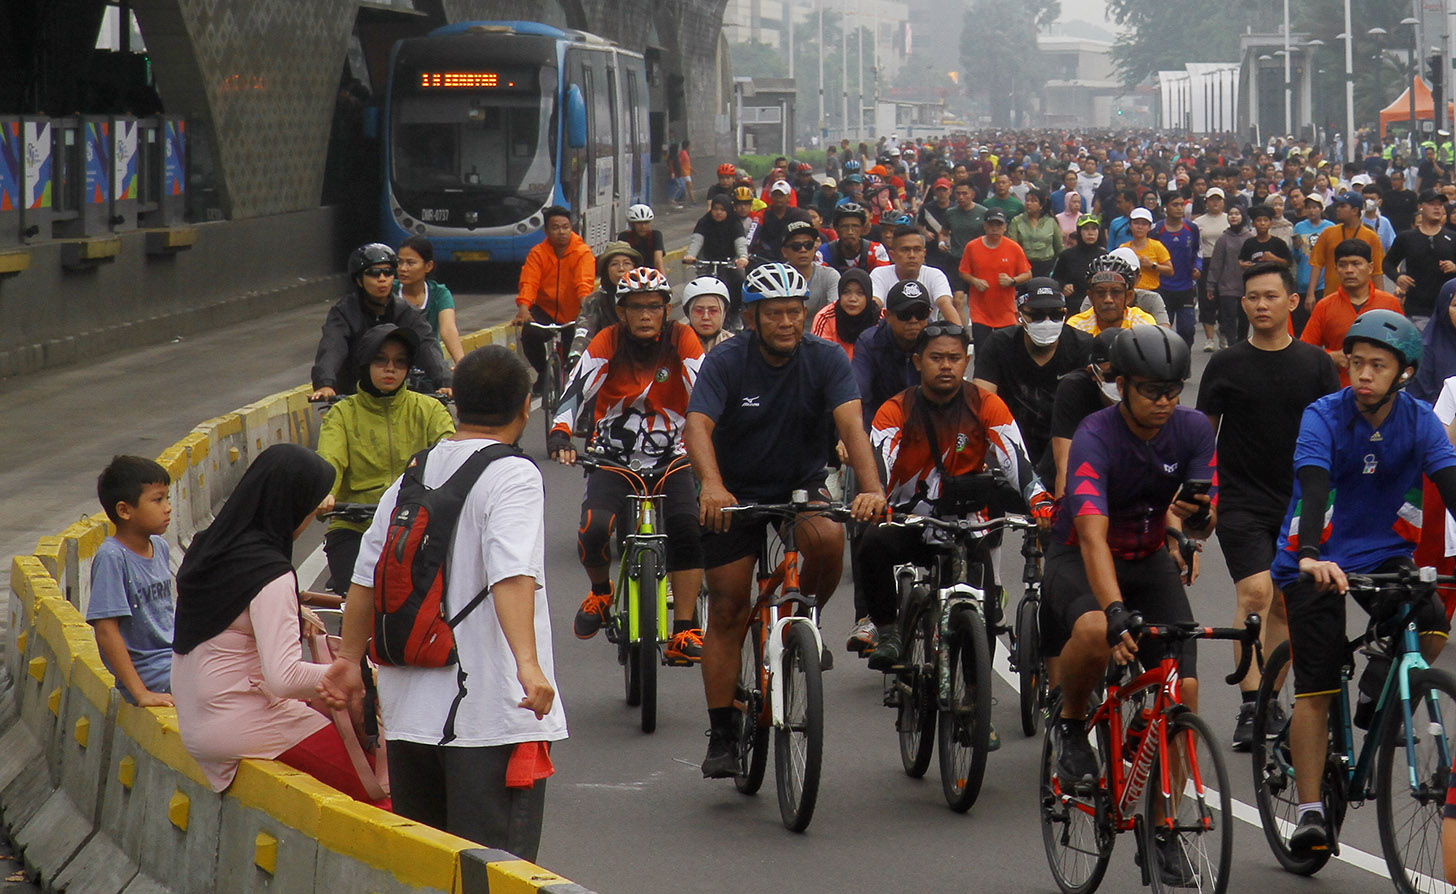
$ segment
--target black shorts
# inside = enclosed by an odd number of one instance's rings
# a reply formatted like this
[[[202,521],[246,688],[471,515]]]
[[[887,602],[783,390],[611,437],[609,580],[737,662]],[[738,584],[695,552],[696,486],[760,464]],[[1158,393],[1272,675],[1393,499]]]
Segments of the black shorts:
[[[1268,573],[1274,559],[1283,515],[1269,515],[1244,509],[1220,507],[1217,522],[1217,538],[1231,578],[1236,582],[1259,573]]]
[[[772,518],[745,518],[735,513],[728,531],[717,533],[703,528],[701,542],[705,568],[714,568],[729,564],[749,556],[756,556],[764,542],[765,531]],[[798,489],[808,489],[811,500],[829,502],[831,497],[825,485],[825,478],[821,473],[817,478]],[[789,493],[750,501],[757,503],[781,503],[789,501]]]
[[[1284,589],[1296,696],[1332,694],[1341,689],[1340,672],[1348,654],[1346,647],[1346,599],[1332,591],[1321,591],[1311,582],[1296,581]],[[1416,608],[1417,629],[1421,633],[1449,634],[1450,623],[1438,594],[1434,590]],[[1417,567],[1409,557],[1394,557],[1374,569],[1375,574]],[[1350,593],[1357,603],[1369,614],[1373,593]]]
[[[583,563],[597,566],[610,564],[610,541],[614,532],[623,539],[628,531],[617,531],[620,521],[626,519],[629,530],[636,520],[630,520],[627,497],[632,491],[631,483],[623,475],[607,470],[598,470],[588,473],[578,532],[579,557]],[[692,470],[685,468],[668,476],[662,488],[665,499],[657,532],[667,534],[666,556],[668,572],[702,568],[703,564],[696,483]]]
[[[1043,651],[1046,656],[1057,656],[1069,639],[1076,622],[1083,614],[1101,611],[1101,607],[1092,591],[1078,547],[1055,544],[1048,550],[1043,581],[1043,598],[1040,616]],[[1115,570],[1124,603],[1129,609],[1140,613],[1148,623],[1193,622],[1193,614],[1176,565],[1165,547],[1149,556],[1139,560],[1114,559]],[[1155,667],[1166,654],[1177,655],[1181,677],[1196,679],[1196,641],[1187,641],[1170,644],[1150,640],[1139,645],[1138,658],[1144,667]]]

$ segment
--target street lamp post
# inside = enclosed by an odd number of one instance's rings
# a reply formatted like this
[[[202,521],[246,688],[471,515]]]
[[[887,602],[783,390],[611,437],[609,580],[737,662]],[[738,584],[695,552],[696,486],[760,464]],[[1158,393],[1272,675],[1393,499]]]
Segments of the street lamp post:
[[[1417,157],[1415,84],[1419,55],[1419,19],[1412,16],[1402,20],[1400,24],[1412,26],[1412,42],[1411,46],[1408,83],[1409,91],[1409,132],[1410,156],[1413,160]]]
[[[1337,37],[1344,39],[1345,43],[1346,144],[1346,161],[1355,161],[1355,126],[1354,122],[1353,57],[1352,47],[1353,35],[1351,20],[1351,0],[1344,0],[1344,32]]]
[[[1289,0],[1284,0],[1283,5],[1284,105],[1284,129],[1286,137],[1292,136],[1293,129],[1291,79],[1290,15],[1289,10]]]
[[[1324,73],[1318,66],[1320,49],[1326,44],[1321,39],[1315,38],[1306,43],[1309,54],[1306,64],[1311,66],[1316,77],[1312,80],[1317,92],[1321,78],[1317,76]],[[1313,131],[1311,143],[1319,144],[1319,117],[1316,111],[1320,106],[1318,91],[1312,99],[1309,115],[1310,123]]]
[[[1385,59],[1384,37],[1389,33],[1384,29],[1377,26],[1367,30],[1368,35],[1377,38],[1379,48],[1376,54],[1376,79],[1378,106],[1377,112],[1385,106],[1383,82],[1383,66]]]

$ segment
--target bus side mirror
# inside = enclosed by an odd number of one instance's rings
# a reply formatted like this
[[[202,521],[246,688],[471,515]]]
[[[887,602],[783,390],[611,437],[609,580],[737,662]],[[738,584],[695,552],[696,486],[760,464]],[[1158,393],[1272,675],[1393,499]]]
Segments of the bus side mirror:
[[[587,143],[587,120],[586,105],[579,85],[572,84],[568,88],[566,96],[566,135],[569,148],[576,149],[583,149]]]

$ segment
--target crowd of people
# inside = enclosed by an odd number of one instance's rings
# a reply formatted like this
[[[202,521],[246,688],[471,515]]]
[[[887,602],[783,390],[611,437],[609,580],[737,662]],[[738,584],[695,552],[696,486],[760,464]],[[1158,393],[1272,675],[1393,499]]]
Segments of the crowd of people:
[[[1449,567],[1456,543],[1443,510],[1456,496],[1456,185],[1433,147],[1415,164],[1374,145],[1346,164],[1292,139],[1266,147],[1128,135],[1029,133],[836,146],[821,166],[779,158],[761,179],[726,161],[698,200],[686,140],[675,155],[673,201],[697,206],[683,262],[695,272],[676,298],[651,207],[628,208],[629,228],[594,254],[563,207],[544,208],[544,238],[523,264],[513,322],[575,324],[561,346],[568,376],[546,447],[551,459],[571,466],[584,452],[652,469],[686,461],[692,471],[666,479],[666,567],[674,594],[708,592],[706,634],[689,598],[677,598],[667,657],[701,666],[709,731],[704,777],[732,777],[740,750],[733,698],[762,523],[729,523],[728,506],[786,502],[795,490],[847,504],[853,524],[809,517],[797,529],[804,591],[824,606],[850,565],[855,621],[843,642],[878,671],[896,667],[904,647],[892,567],[925,556],[917,535],[876,525],[887,512],[986,512],[961,499],[968,478],[994,472],[1046,542],[1042,642],[1060,697],[1058,773],[1071,785],[1097,772],[1085,722],[1087,702],[1108,660],[1157,659],[1131,636],[1131,616],[1193,620],[1185,588],[1199,573],[1179,545],[1216,536],[1232,579],[1232,615],[1263,615],[1265,651],[1288,639],[1294,652],[1293,756],[1301,804],[1290,847],[1302,853],[1334,846],[1318,791],[1345,602],[1346,575],[1423,563]],[[414,237],[401,246],[363,245],[348,261],[354,289],[329,311],[312,374],[313,398],[332,401],[316,451],[282,446],[263,451],[181,565],[172,618],[166,471],[148,461],[118,456],[97,489],[117,531],[96,556],[89,619],[124,698],[144,706],[176,703],[184,742],[220,790],[244,757],[280,758],[360,798],[485,843],[534,857],[552,742],[565,736],[546,607],[542,475],[519,451],[482,470],[468,461],[486,447],[520,440],[550,344],[527,327],[519,337],[528,365],[502,347],[463,352],[450,290],[434,280],[430,242]],[[417,501],[411,482],[446,491],[468,471],[443,597],[457,640],[450,667],[380,663],[376,695],[360,665],[393,606],[375,588]],[[325,540],[334,600],[344,596],[343,636],[335,655],[305,655],[298,606],[312,599],[293,576],[291,542],[333,501],[378,504],[372,523],[333,520]],[[587,473],[576,546],[587,584],[572,632],[589,640],[608,623],[614,602],[609,555],[627,496],[620,475]],[[377,797],[349,745],[368,693],[388,744],[390,798]],[[1250,668],[1230,731],[1233,748],[1249,748],[1260,673]],[[1429,658],[1445,643],[1450,609],[1433,593],[1419,616]],[[1183,702],[1198,707],[1198,656],[1180,644]],[[1180,402],[1196,350],[1210,354],[1192,407]],[[983,545],[979,584],[999,589],[995,548]],[[425,390],[454,397],[453,416]]]

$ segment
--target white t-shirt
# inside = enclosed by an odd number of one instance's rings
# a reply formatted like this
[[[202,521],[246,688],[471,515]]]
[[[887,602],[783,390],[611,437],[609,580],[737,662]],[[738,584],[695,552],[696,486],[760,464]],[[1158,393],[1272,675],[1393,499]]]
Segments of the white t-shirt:
[[[544,493],[540,471],[525,458],[502,458],[492,463],[476,482],[464,504],[450,552],[446,611],[452,616],[482,590],[512,576],[529,575],[536,581],[534,616],[537,657],[544,674],[556,689],[550,619],[544,577]],[[532,711],[517,707],[524,693],[518,681],[516,662],[498,620],[493,596],[486,598],[454,630],[468,693],[456,713],[454,746],[487,747],[530,741],[556,741],[568,736],[560,692],[547,716],[538,721]],[[433,745],[441,740],[448,710],[458,691],[457,667],[427,668],[383,666],[378,669],[378,685],[386,738]],[[352,581],[372,588],[374,571],[400,487],[398,479],[383,493],[373,521],[363,537]],[[444,440],[431,450],[424,469],[425,485],[438,488],[475,452],[495,442],[486,438],[461,441]]]
[[[1456,375],[1445,380],[1440,394],[1434,406],[1435,413],[1443,426],[1449,426],[1456,416]],[[1445,556],[1456,556],[1456,519],[1453,519],[1452,511],[1455,507],[1446,507],[1445,524]]]
[[[943,271],[928,264],[923,264],[916,278],[925,288],[931,299],[933,312],[938,316],[939,308],[933,303],[941,298],[953,296],[953,292],[948,279]],[[885,304],[889,290],[900,280],[894,264],[874,268],[870,273],[874,297],[880,301],[881,305]]]

